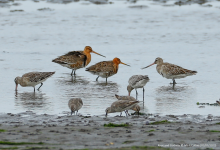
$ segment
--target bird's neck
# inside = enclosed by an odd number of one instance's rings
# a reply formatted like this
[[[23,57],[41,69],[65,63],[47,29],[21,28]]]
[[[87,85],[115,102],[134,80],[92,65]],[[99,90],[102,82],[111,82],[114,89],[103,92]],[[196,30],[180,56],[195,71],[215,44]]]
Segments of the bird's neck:
[[[86,56],[87,57],[85,65],[86,67],[91,61],[91,54],[89,53],[85,53],[84,51],[84,53]]]
[[[117,73],[118,72],[119,64],[114,63],[113,65],[114,69],[114,73]]]

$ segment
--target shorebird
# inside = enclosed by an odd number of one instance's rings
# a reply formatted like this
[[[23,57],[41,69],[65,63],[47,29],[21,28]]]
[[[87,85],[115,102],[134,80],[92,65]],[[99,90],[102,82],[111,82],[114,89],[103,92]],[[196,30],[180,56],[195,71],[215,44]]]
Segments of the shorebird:
[[[136,91],[136,100],[137,98],[137,94],[138,96],[137,89],[138,88],[143,88],[143,102],[144,100],[144,87],[149,80],[149,77],[146,75],[132,75],[134,76],[130,77],[128,83],[130,84],[127,86],[127,90],[129,95],[129,97],[131,92],[134,88]]]
[[[89,53],[94,53],[101,56],[106,57],[92,50],[93,49],[89,46],[86,46],[84,50],[85,51],[71,51],[64,55],[60,56],[57,58],[51,61],[57,63],[72,70],[71,76],[73,76],[73,70],[74,72],[74,76],[76,75],[75,72],[78,69],[85,67],[90,63],[91,59],[91,54]]]
[[[118,72],[119,66],[119,64],[123,64],[129,66],[131,65],[128,65],[122,62],[121,61],[119,58],[114,58],[113,61],[103,61],[91,66],[87,68],[86,67],[86,71],[88,71],[93,74],[98,76],[96,79],[97,82],[100,75],[100,77],[103,77],[101,78],[106,78],[106,86],[107,84],[107,78],[114,75]]]
[[[134,97],[130,96],[120,96],[116,94],[115,93],[115,97],[119,100],[124,100],[133,101],[137,101]],[[134,111],[138,112],[138,116],[139,116],[140,106],[138,104],[134,104],[136,105],[133,105],[130,109]],[[126,112],[129,116],[128,111],[129,110],[125,110],[125,114]],[[121,114],[120,115],[121,117]]]
[[[139,103],[139,101],[135,101],[123,100],[119,100],[114,102],[111,104],[111,107],[109,107],[105,110],[106,114],[106,118],[107,116],[108,113],[120,112],[131,109],[131,107],[132,107],[138,103]]]
[[[37,89],[38,91],[43,84],[43,82],[53,75],[56,72],[30,72],[25,74],[21,77],[16,77],[14,81],[15,81],[16,86],[15,90],[17,91],[18,84],[19,84],[23,87],[31,86],[34,87],[34,93],[35,91],[35,86],[40,83],[41,83],[40,87]]]
[[[172,79],[173,81],[173,89],[175,85],[176,84],[175,79],[185,78],[185,77],[193,75],[196,75],[197,71],[194,71],[182,68],[182,67],[172,64],[164,62],[163,63],[163,59],[159,57],[158,56],[155,60],[155,62],[151,64],[146,67],[142,68],[143,69],[147,68],[155,64],[157,64],[157,65],[156,69],[159,74],[168,79]]]
[[[80,98],[73,98],[69,100],[68,105],[71,111],[71,116],[73,112],[75,115],[75,110],[78,114],[78,110],[81,109],[81,108],[83,105],[82,99]]]

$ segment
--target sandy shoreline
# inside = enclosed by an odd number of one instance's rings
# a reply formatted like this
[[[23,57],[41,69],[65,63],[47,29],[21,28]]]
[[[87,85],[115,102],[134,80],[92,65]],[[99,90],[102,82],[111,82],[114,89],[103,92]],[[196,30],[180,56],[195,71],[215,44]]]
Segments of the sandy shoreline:
[[[112,149],[126,147],[126,148],[134,146],[152,146],[156,149],[161,149],[158,146],[164,147],[162,149],[204,149],[208,148],[219,149],[220,142],[219,129],[220,117],[216,116],[184,115],[179,116],[171,115],[167,116],[151,115],[120,117],[119,116],[106,118],[103,116],[61,116],[42,114],[44,115],[37,115],[30,111],[17,114],[0,114],[0,141],[5,141],[0,144],[0,149],[10,147],[20,149],[89,149]],[[110,124],[108,123],[121,124],[126,124],[129,126],[123,127],[104,127],[104,124]],[[18,146],[19,142],[28,142],[22,144]],[[162,124],[154,124],[154,122],[158,122]],[[3,143],[5,142],[17,142],[15,143]],[[137,148],[132,149],[141,149],[141,147]],[[168,122],[160,122],[166,120]],[[146,147],[142,147],[142,149],[146,149]],[[13,145],[7,145],[9,144],[15,144]]]

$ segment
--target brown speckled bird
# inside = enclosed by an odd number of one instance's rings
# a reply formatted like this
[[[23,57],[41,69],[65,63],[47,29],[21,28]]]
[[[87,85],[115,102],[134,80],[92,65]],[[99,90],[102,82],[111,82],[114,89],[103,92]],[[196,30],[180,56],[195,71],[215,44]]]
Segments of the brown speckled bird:
[[[155,62],[150,65],[149,65],[146,67],[145,67],[141,69],[147,68],[155,64],[157,64],[157,65],[156,69],[159,74],[168,79],[172,79],[173,81],[173,89],[175,84],[176,84],[175,79],[185,78],[185,77],[193,75],[196,75],[197,71],[194,71],[182,68],[182,67],[172,64],[163,62],[163,59],[159,57],[155,59]]]
[[[89,46],[86,46],[84,50],[85,51],[72,51],[53,60],[51,61],[57,63],[72,70],[71,77],[73,74],[73,70],[74,72],[74,77],[75,75],[75,71],[78,69],[85,67],[90,63],[91,59],[91,54],[89,53],[94,53],[101,56],[106,57],[92,50],[93,49]]]
[[[81,108],[83,105],[82,99],[80,98],[73,98],[69,100],[68,105],[71,111],[71,116],[73,112],[75,114],[76,111],[78,114],[78,110],[81,109]]]
[[[134,97],[130,96],[120,96],[116,94],[115,93],[115,97],[119,100],[124,100],[133,101],[137,101]],[[140,106],[137,104],[135,105],[133,105],[130,109],[137,112],[139,117]],[[126,112],[129,116],[128,111],[129,110],[125,110],[125,114]],[[121,117],[121,114],[120,115]]]
[[[91,66],[87,68],[86,67],[86,71],[88,71],[93,74],[98,76],[96,79],[97,82],[100,75],[100,77],[103,77],[101,78],[106,78],[106,86],[107,84],[107,78],[116,74],[117,74],[119,68],[119,64],[123,64],[128,66],[130,66],[122,62],[121,61],[119,58],[114,58],[113,61],[103,61]]]
[[[31,86],[34,87],[34,93],[35,91],[35,86],[40,83],[41,83],[40,87],[37,89],[38,91],[43,84],[43,82],[53,75],[56,72],[30,72],[25,74],[21,77],[16,77],[14,81],[15,81],[16,86],[15,90],[17,91],[18,84],[19,84],[23,87]]]
[[[132,107],[138,103],[139,103],[139,101],[135,101],[123,100],[119,100],[114,102],[111,104],[111,107],[108,107],[105,112],[106,112],[106,118],[108,113],[120,112],[131,109]]]

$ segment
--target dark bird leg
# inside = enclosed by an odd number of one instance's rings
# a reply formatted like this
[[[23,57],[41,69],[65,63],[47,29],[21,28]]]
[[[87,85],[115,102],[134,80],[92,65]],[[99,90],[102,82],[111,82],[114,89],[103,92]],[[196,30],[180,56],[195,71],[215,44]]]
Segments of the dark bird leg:
[[[130,115],[130,113],[129,115],[128,110],[126,110],[126,111],[128,115],[129,117]]]
[[[127,117],[127,113],[125,109],[124,111]]]
[[[34,88],[34,93],[35,91],[35,86]]]
[[[74,111],[71,111],[71,116],[73,112]]]
[[[37,90],[39,91],[40,87],[44,84],[42,82],[40,86]]]
[[[139,110],[138,112],[138,118],[139,116]]]
[[[144,101],[144,94],[145,90],[143,86],[143,103]]]
[[[96,79],[97,82],[99,77],[99,75]]]
[[[121,117],[122,113],[122,111],[120,114]]]
[[[74,69],[72,69],[71,77],[72,76],[74,75],[75,77],[76,74]],[[73,72],[74,70],[74,74]]]
[[[137,89],[135,89],[136,91],[136,100],[137,98],[138,92],[137,94]]]
[[[173,80],[173,90],[175,86],[175,84],[177,84],[175,81],[175,79],[171,79]]]
[[[107,84],[107,76],[106,78],[106,86]]]

